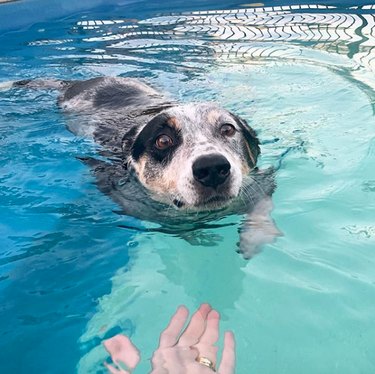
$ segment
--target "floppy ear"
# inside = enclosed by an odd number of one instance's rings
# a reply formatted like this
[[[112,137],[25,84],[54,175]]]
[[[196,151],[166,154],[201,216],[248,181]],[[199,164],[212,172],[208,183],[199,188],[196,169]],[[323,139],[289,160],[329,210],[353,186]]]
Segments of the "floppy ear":
[[[122,146],[123,154],[126,156],[130,155],[133,146],[137,136],[142,129],[142,127],[138,127],[134,126],[123,135],[122,142]]]
[[[247,156],[250,163],[252,167],[255,167],[258,157],[260,153],[259,140],[255,131],[248,125],[246,121],[235,115],[233,116],[241,130],[245,140],[245,147]]]

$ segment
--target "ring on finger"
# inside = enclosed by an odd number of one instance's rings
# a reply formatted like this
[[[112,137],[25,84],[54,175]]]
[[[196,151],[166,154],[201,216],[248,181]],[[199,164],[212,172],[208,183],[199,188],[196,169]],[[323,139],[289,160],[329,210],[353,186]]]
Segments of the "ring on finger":
[[[197,362],[202,365],[209,367],[212,371],[216,372],[215,366],[213,362],[209,359],[207,357],[199,356],[196,359]]]

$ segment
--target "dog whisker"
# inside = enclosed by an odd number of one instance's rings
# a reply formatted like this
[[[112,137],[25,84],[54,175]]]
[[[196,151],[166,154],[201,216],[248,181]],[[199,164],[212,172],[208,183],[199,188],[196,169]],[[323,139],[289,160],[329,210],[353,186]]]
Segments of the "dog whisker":
[[[260,150],[256,133],[243,119],[214,103],[177,103],[148,85],[136,79],[120,77],[98,77],[83,81],[53,81],[43,80],[18,82],[21,87],[53,87],[60,90],[59,103],[64,112],[77,115],[68,116],[68,129],[76,135],[89,137],[98,144],[97,157],[85,161],[95,175],[97,185],[102,192],[110,196],[121,206],[124,213],[142,220],[166,224],[192,222],[198,227],[209,218],[220,218],[227,215],[248,213],[262,197],[272,195],[273,188],[264,187],[266,179],[258,178],[256,173],[248,175],[246,171],[254,169]]]

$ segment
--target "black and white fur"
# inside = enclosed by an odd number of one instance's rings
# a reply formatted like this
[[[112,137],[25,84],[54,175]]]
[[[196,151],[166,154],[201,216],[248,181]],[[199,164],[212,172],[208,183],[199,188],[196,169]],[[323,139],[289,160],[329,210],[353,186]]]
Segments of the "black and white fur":
[[[40,80],[15,82],[13,86],[56,88],[60,90],[59,105],[69,115],[68,128],[77,135],[91,137],[101,146],[99,152],[107,160],[91,159],[84,160],[92,167],[99,189],[109,195],[122,207],[124,213],[142,219],[161,223],[168,226],[190,223],[209,218],[217,218],[231,214],[246,214],[247,218],[240,231],[240,250],[247,259],[264,243],[271,242],[278,233],[269,214],[272,207],[270,198],[274,189],[273,171],[259,171],[255,165],[260,152],[258,139],[255,132],[241,118],[213,103],[200,103],[180,104],[172,101],[149,86],[135,79],[127,78],[100,77],[84,81],[46,81]]]

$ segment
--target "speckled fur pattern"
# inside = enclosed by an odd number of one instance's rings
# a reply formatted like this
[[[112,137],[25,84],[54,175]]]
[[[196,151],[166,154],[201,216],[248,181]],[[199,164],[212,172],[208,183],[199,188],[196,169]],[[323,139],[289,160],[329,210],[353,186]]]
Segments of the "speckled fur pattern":
[[[230,199],[237,197],[244,179],[249,173],[251,169],[245,153],[245,141],[240,128],[231,114],[223,109],[213,104],[205,103],[203,104],[194,104],[180,105],[166,110],[162,113],[169,118],[174,119],[183,140],[181,145],[177,148],[172,157],[166,162],[161,163],[153,159],[151,155],[145,153],[139,163],[130,156],[130,163],[144,186],[157,195],[157,198],[168,204],[172,204],[174,200],[178,200],[184,207],[192,209],[205,209],[204,200],[215,194],[226,196]],[[203,186],[194,180],[192,169],[193,162],[201,156],[208,154],[221,154],[231,163],[231,173],[228,182],[221,185],[215,190]],[[220,124],[229,123],[238,128],[234,137],[227,139],[220,134]]]
[[[244,120],[214,103],[195,103],[181,104],[170,99],[156,90],[136,79],[116,77],[100,77],[84,81],[28,80],[13,82],[12,87],[36,89],[58,89],[61,93],[57,103],[67,116],[67,126],[74,134],[91,138],[99,145],[98,154],[103,157],[91,158],[81,158],[93,171],[98,188],[121,206],[123,213],[137,218],[162,224],[163,230],[170,230],[185,235],[205,223],[232,214],[243,214],[245,217],[239,230],[240,235],[239,250],[245,258],[249,258],[259,251],[260,246],[272,242],[279,233],[270,215],[272,207],[271,196],[275,187],[273,169],[258,170],[256,163],[260,150],[257,135]],[[221,156],[230,166],[230,172],[223,182],[213,187],[202,184],[193,174],[193,165],[197,159],[212,155]],[[171,146],[162,151],[156,147],[156,140],[161,135],[168,135],[172,141]],[[229,125],[233,130],[230,136],[222,132],[223,125]]]
[[[243,201],[251,186],[253,179],[250,174],[256,167],[255,163],[259,153],[259,143],[254,131],[240,118],[214,103],[194,103],[182,104],[173,102],[152,88],[137,80],[128,78],[95,78],[87,81],[72,83],[62,94],[59,99],[59,104],[63,110],[69,113],[77,113],[86,119],[77,121],[76,115],[69,123],[70,130],[79,135],[89,135],[103,147],[102,152],[121,162],[125,174],[133,173],[151,199],[174,208],[186,211],[209,211],[227,207],[241,196]],[[231,170],[227,181],[216,188],[206,187],[196,181],[192,172],[192,165],[199,156],[212,154],[222,155],[230,162]],[[172,152],[161,160],[154,156],[152,140],[158,127],[164,127],[181,140]],[[220,132],[220,127],[224,124],[230,124],[236,129],[235,134],[231,137],[225,137]]]

